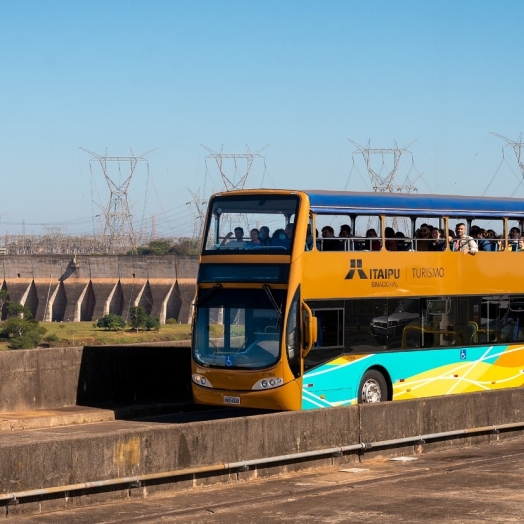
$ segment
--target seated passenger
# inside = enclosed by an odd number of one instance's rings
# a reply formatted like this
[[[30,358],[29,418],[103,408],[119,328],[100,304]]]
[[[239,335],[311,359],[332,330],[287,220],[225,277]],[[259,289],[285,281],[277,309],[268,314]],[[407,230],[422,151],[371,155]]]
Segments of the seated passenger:
[[[351,227],[347,224],[343,224],[340,228],[339,237],[343,239],[350,238],[354,237],[353,236],[351,232]],[[342,240],[341,242],[343,246],[343,250],[344,250],[348,251],[353,250],[353,242],[348,240]]]
[[[377,233],[376,233],[375,229],[372,228],[367,230],[366,234],[366,238],[372,238],[375,240],[369,240],[365,242],[365,248],[366,250],[375,251],[379,251],[381,248],[381,244],[377,237]]]
[[[512,251],[519,252],[524,251],[524,238],[519,238],[517,244],[512,246]]]
[[[406,251],[410,250],[410,243],[411,242],[404,240],[406,238],[404,233],[398,230],[395,234],[395,238],[400,239],[398,240],[397,241],[397,251]]]
[[[518,245],[518,240],[520,237],[520,228],[516,227],[512,227],[509,232],[509,246],[513,251],[513,247],[517,247]]]
[[[429,224],[423,223],[420,227],[416,234],[416,251],[429,251],[429,247],[432,240],[431,235],[431,230]]]
[[[487,244],[489,244],[483,237],[482,231],[483,231],[479,226],[473,225],[470,229],[470,234],[473,239],[477,242],[478,250],[481,251],[485,251],[490,249],[486,249]]]
[[[489,230],[486,230],[483,236],[484,236],[484,242],[485,242],[484,246],[486,251],[496,251],[498,248],[497,238],[497,234],[491,229],[487,229]]]
[[[258,248],[260,248],[261,244],[259,236],[259,230],[255,228],[250,230],[250,234],[251,240],[245,244],[244,250],[245,249],[250,250]]]
[[[244,232],[242,227],[235,227],[234,232],[235,240],[228,240],[233,236],[233,232],[229,232],[224,238],[221,243],[221,246],[224,246],[228,248],[243,248],[246,244],[243,238]]]
[[[324,226],[322,229],[322,234],[321,251],[339,251],[343,250],[342,243],[334,238],[334,229],[330,226]]]
[[[395,238],[395,232],[393,228],[391,227],[386,227],[385,230],[385,235],[386,239],[385,242],[385,246],[388,251],[398,251],[398,242]]]
[[[436,228],[432,229],[432,237],[433,239],[429,246],[429,251],[444,251],[446,248],[446,243],[444,239],[444,230]]]
[[[289,249],[290,243],[288,238],[284,229],[276,229],[272,235],[271,246],[276,247],[282,247],[286,249]]]
[[[263,246],[267,246],[271,245],[270,232],[269,228],[266,226],[261,226],[259,230],[259,234],[260,244]]]

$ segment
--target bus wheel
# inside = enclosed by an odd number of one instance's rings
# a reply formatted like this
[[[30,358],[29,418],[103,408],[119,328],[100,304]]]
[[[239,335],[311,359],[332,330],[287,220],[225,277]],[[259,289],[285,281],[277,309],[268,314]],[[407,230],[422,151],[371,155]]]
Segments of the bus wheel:
[[[360,384],[359,389],[358,404],[368,403],[375,403],[385,401],[387,400],[387,385],[384,376],[378,371],[371,369],[366,372],[363,377]]]

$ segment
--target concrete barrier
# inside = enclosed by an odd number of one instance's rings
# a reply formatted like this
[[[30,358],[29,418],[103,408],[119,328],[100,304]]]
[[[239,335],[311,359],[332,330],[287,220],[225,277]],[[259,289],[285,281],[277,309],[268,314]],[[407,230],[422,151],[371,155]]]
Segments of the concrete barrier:
[[[103,346],[0,351],[0,412],[58,408],[77,405],[94,406],[109,402],[124,402],[133,403],[151,401],[173,402],[190,399],[189,379],[190,375],[190,348],[186,343],[185,347],[163,346]]]
[[[111,432],[106,425],[83,426],[77,430],[36,431],[0,434],[0,492],[7,494],[21,491],[122,478],[135,478],[153,473],[219,465],[225,466],[213,472],[171,474],[170,478],[144,481],[140,487],[134,489],[129,480],[111,488],[81,489],[53,495],[40,495],[23,500],[20,505],[9,511],[28,513],[68,508],[110,500],[144,496],[161,490],[186,488],[201,484],[232,482],[307,468],[361,461],[378,452],[385,456],[423,452],[426,444],[416,443],[393,445],[376,451],[373,447],[345,454],[333,453],[296,460],[290,458],[291,454],[427,434],[523,421],[524,388],[453,396],[298,412],[287,412],[183,424],[162,424],[129,422]],[[498,433],[486,428],[475,439],[487,441],[522,436],[522,429]],[[227,464],[264,458],[277,457],[275,462],[252,467],[246,472],[241,467],[228,468]],[[467,445],[472,441],[456,437],[436,439],[440,446]]]
[[[524,388],[299,412],[285,412],[201,422],[170,424],[126,421],[27,431],[4,431],[0,433],[0,494],[141,476],[167,471],[178,472],[165,479],[148,479],[138,488],[132,488],[130,482],[106,488],[86,488],[55,494],[44,494],[21,499],[21,504],[9,509],[10,513],[33,513],[146,495],[156,491],[185,488],[201,484],[232,482],[307,468],[364,461],[371,457],[418,453],[437,447],[462,446],[506,438],[517,438],[524,434],[522,428],[494,433],[492,427],[524,421]],[[190,348],[186,347],[129,346],[44,349],[0,352],[0,411],[40,409],[79,405],[97,406],[110,401],[124,403],[189,400]],[[416,440],[369,448],[372,443],[481,427],[480,433],[436,437],[422,443]],[[355,449],[346,453],[323,453],[316,456],[294,458],[289,455],[354,445]],[[261,459],[276,456],[275,461],[251,466],[249,470],[226,465]],[[202,468],[201,473],[182,473],[189,468]],[[206,472],[202,469],[216,465],[224,467]]]

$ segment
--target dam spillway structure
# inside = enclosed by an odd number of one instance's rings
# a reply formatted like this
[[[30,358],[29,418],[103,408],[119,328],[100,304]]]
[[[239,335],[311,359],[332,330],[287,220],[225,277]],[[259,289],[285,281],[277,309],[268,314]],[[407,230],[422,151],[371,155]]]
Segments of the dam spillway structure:
[[[35,319],[45,322],[65,322],[94,321],[111,312],[127,319],[131,307],[142,306],[148,314],[159,319],[161,324],[172,318],[181,323],[189,323],[191,316],[191,306],[194,296],[198,263],[197,257],[108,255],[94,256],[45,255],[19,256],[4,255],[0,259],[2,269],[1,288],[7,291],[11,302],[27,306]]]

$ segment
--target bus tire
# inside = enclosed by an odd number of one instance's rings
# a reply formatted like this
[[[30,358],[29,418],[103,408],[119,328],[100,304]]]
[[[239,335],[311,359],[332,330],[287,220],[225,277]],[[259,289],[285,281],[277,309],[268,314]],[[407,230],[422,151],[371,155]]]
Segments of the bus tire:
[[[384,402],[382,401],[387,401],[388,389],[386,381],[383,375],[378,371],[370,368],[364,375],[360,383],[358,391],[358,404]]]

